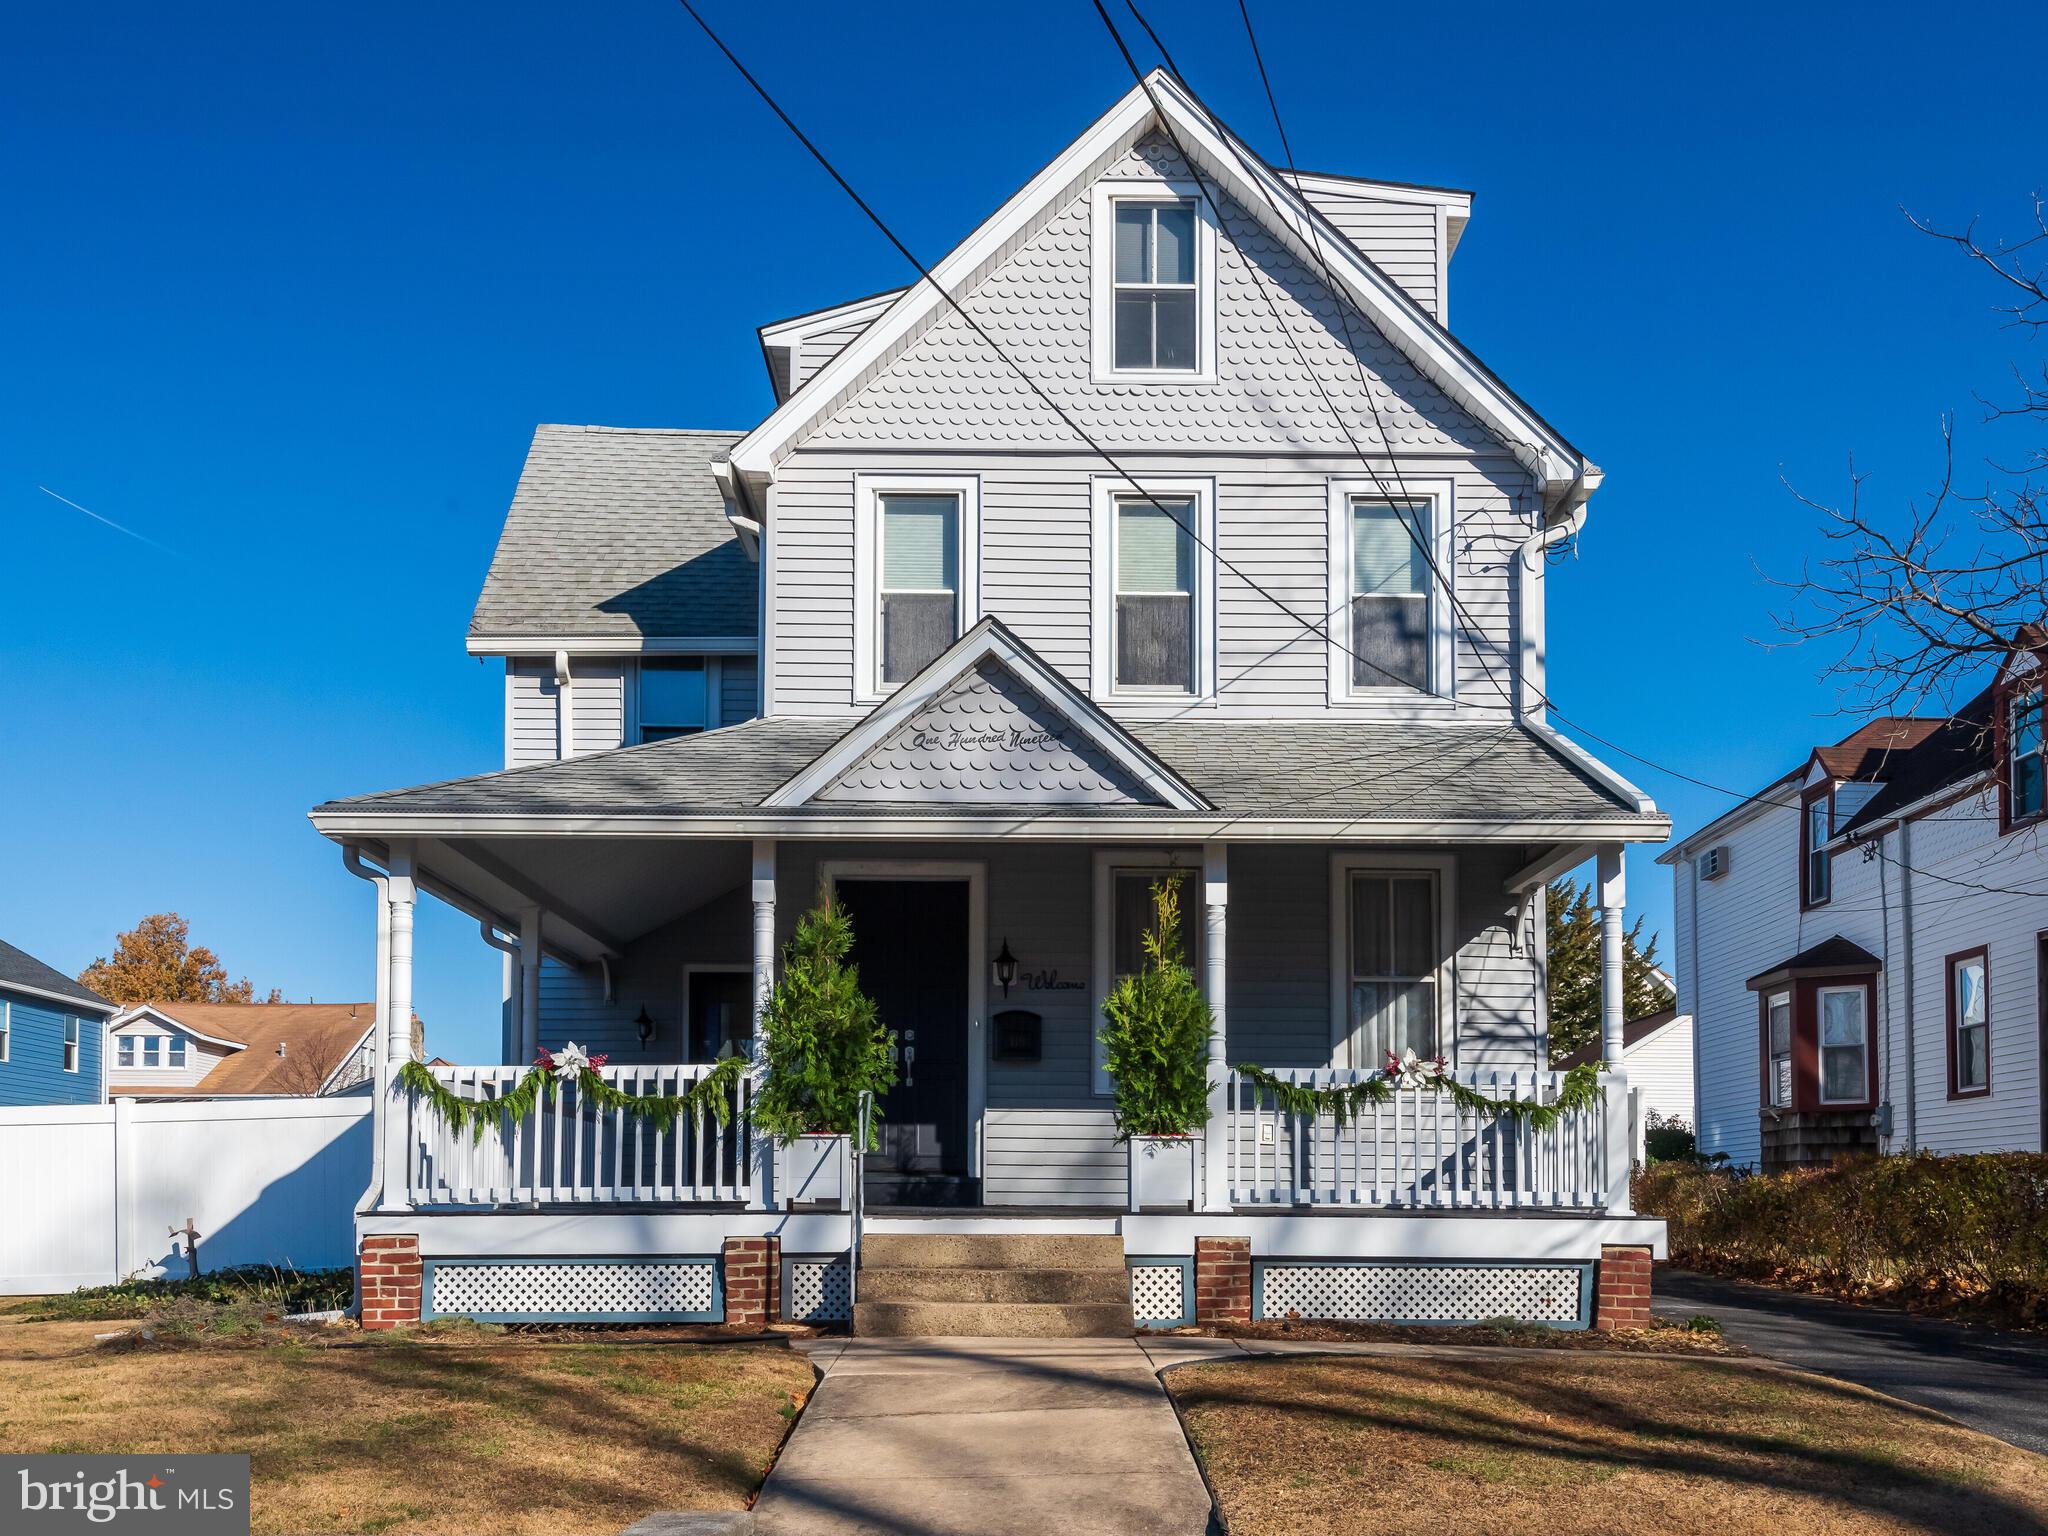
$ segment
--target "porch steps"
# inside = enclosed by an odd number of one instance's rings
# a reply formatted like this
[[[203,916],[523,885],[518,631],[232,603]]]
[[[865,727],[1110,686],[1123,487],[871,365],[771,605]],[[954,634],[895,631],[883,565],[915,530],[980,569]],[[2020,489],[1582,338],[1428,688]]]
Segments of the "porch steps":
[[[1115,1235],[1037,1234],[876,1234],[864,1240],[853,1323],[855,1335],[875,1337],[1128,1337],[1134,1330],[1122,1238]]]

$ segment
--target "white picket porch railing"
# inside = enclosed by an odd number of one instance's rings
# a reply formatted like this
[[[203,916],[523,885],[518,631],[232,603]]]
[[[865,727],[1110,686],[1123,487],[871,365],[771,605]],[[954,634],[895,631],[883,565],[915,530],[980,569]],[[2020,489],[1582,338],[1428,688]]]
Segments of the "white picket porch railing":
[[[407,1189],[413,1206],[493,1206],[507,1204],[752,1203],[759,1157],[749,1115],[753,1082],[743,1079],[730,1125],[722,1127],[709,1115],[698,1125],[682,1114],[667,1131],[622,1111],[592,1104],[573,1086],[554,1096],[539,1095],[526,1115],[502,1114],[477,1136],[446,1124],[424,1100],[409,1099]],[[610,1085],[633,1095],[682,1095],[714,1069],[710,1064],[606,1067],[599,1074]],[[508,1066],[433,1066],[434,1076],[458,1097],[485,1101],[502,1098],[529,1070]]]
[[[1311,1118],[1283,1113],[1270,1090],[1232,1071],[1227,1102],[1227,1165],[1232,1204],[1369,1208],[1522,1209],[1601,1209],[1613,1206],[1607,1146],[1609,1104],[1604,1100],[1541,1131],[1524,1120],[1461,1107],[1447,1093],[1425,1088],[1397,1089],[1385,1104],[1366,1104],[1341,1128],[1330,1111]],[[1560,1072],[1458,1072],[1456,1080],[1491,1098],[1554,1103],[1564,1078]],[[1354,1083],[1371,1074],[1359,1070],[1275,1070],[1283,1082],[1318,1088]]]

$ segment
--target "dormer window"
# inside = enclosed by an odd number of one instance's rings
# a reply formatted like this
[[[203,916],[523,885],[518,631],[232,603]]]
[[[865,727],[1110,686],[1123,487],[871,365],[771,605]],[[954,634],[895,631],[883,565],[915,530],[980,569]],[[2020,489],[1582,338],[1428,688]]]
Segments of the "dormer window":
[[[2048,758],[2044,758],[2043,693],[2039,688],[2012,698],[2008,705],[2006,737],[2007,824],[2012,825],[2040,819],[2048,807]]]
[[[639,718],[641,742],[654,742],[701,732],[708,727],[710,693],[706,663],[704,657],[653,657],[641,659],[639,685]]]
[[[1098,382],[1206,383],[1215,379],[1216,229],[1206,201],[1192,182],[1149,179],[1097,183],[1093,193],[1092,290],[1093,373]]]

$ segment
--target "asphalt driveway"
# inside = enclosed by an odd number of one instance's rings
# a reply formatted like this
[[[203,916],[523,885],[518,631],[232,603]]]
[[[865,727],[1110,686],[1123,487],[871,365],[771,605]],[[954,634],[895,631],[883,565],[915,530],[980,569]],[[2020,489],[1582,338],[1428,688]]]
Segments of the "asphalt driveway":
[[[1720,1321],[1728,1338],[1762,1354],[1801,1368],[1848,1380],[1948,1415],[1965,1424],[2032,1451],[2048,1454],[2048,1340],[1870,1308],[1673,1269],[1659,1268],[1653,1286],[1653,1311],[1679,1319],[1704,1312]]]

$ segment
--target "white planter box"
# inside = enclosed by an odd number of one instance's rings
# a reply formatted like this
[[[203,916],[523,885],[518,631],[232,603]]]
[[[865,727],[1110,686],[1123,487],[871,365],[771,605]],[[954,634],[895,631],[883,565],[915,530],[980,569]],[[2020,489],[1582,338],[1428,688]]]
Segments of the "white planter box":
[[[798,1138],[784,1149],[786,1204],[822,1205],[830,1209],[844,1209],[849,1181],[849,1139],[842,1135],[806,1135]]]
[[[1195,1203],[1195,1150],[1200,1139],[1192,1135],[1181,1137],[1132,1137],[1128,1144],[1130,1159],[1130,1210],[1158,1209],[1191,1210]]]

